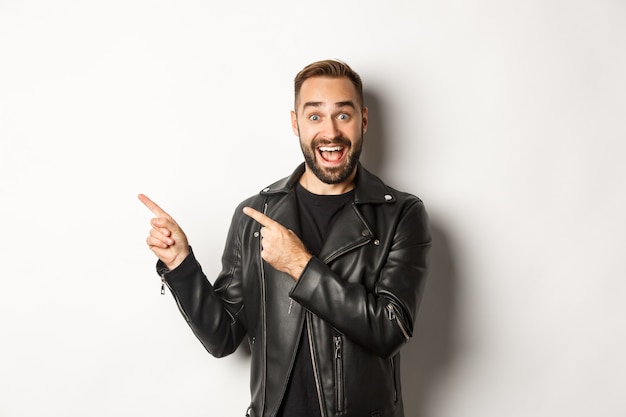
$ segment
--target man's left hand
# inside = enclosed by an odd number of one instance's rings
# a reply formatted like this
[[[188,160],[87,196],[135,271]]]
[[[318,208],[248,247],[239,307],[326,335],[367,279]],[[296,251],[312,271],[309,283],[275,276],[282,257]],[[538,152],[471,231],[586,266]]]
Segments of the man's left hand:
[[[250,207],[244,207],[243,212],[263,226],[260,232],[262,240],[262,246],[261,257],[274,268],[291,276],[294,280],[298,279],[312,256],[307,250],[304,244],[292,230],[288,229],[264,214]]]

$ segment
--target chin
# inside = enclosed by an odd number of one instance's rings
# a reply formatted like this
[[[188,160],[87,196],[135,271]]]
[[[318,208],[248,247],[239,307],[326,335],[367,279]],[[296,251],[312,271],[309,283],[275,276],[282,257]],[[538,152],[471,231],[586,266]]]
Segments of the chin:
[[[332,185],[339,184],[347,181],[354,171],[359,160],[351,161],[349,160],[340,166],[329,168],[322,167],[315,163],[309,163],[312,161],[307,161],[307,166],[315,175],[319,180],[327,184]]]

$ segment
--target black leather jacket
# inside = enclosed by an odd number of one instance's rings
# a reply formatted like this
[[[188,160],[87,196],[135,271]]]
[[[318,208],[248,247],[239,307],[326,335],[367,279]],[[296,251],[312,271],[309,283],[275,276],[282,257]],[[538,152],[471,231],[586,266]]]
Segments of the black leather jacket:
[[[427,252],[431,244],[426,213],[422,201],[416,197],[387,187],[382,181],[358,165],[354,202],[341,212],[319,256],[312,258],[297,282],[274,269],[260,259],[259,224],[241,212],[244,206],[254,207],[298,234],[299,222],[294,186],[305,169],[302,164],[290,177],[281,180],[240,204],[233,217],[222,258],[223,267],[214,284],[210,285],[192,253],[177,269],[169,271],[159,262],[159,272],[175,298],[183,315],[197,337],[212,355],[219,357],[232,353],[246,335],[251,349],[251,405],[248,411],[249,416],[275,416],[286,387],[303,326],[306,320],[322,416],[372,417],[404,416],[400,384],[400,348],[412,335],[414,321],[425,280]]]

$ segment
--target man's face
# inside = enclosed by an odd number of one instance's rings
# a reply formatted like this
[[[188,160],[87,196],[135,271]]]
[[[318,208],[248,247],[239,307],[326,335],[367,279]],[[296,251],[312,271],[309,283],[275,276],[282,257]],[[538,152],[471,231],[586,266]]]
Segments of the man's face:
[[[349,179],[356,167],[361,152],[363,136],[367,127],[367,108],[362,109],[356,89],[348,78],[313,77],[308,79],[302,84],[296,109],[292,113],[292,126],[294,133],[299,137],[307,168],[311,170],[319,180],[327,184],[340,184]]]

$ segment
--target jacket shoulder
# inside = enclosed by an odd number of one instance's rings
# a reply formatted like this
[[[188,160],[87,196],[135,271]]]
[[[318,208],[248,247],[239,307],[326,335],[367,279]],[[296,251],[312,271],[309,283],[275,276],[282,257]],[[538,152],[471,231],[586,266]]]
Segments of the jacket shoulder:
[[[395,203],[400,205],[409,204],[416,204],[423,205],[422,200],[414,194],[396,189],[388,185],[380,178],[359,165],[359,170],[357,174],[357,203],[365,204],[370,203]]]

